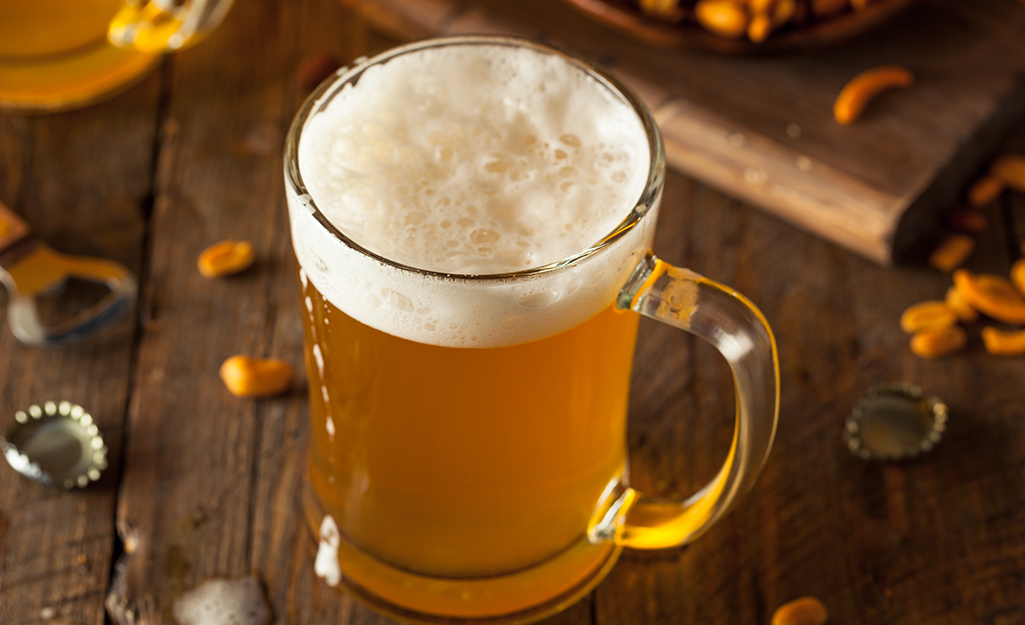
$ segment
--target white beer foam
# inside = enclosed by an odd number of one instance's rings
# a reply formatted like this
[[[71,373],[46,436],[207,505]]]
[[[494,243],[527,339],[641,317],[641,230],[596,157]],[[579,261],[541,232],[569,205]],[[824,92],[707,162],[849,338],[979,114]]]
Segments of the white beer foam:
[[[265,625],[271,621],[271,615],[260,581],[255,577],[251,576],[239,579],[212,579],[182,594],[173,604],[172,611],[175,621],[183,625]]]
[[[366,70],[355,87],[347,84],[322,111],[307,120],[298,150],[300,173],[318,209],[340,230],[359,245],[397,263],[443,273],[469,275],[510,273],[563,260],[599,241],[625,219],[644,190],[649,164],[649,146],[643,126],[632,108],[584,72],[556,56],[529,49],[495,45],[439,47],[401,56]],[[339,244],[312,217],[309,197],[288,195],[295,249],[303,271],[328,300],[355,319],[396,336],[441,346],[487,347],[524,342],[563,331],[606,308],[650,242],[651,215],[608,250],[573,266],[514,281],[427,277],[382,263]]]

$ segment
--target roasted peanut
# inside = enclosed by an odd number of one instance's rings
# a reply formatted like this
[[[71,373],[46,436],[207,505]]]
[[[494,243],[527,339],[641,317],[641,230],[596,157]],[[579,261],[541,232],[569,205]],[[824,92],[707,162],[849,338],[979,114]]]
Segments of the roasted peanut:
[[[695,15],[699,23],[706,29],[721,36],[733,38],[741,37],[746,33],[749,21],[747,11],[743,5],[733,0],[700,0],[695,7]]]
[[[942,239],[930,255],[929,260],[929,265],[943,272],[948,273],[961,266],[973,252],[975,248],[975,239],[963,234],[949,234]]]
[[[1015,288],[1007,279],[997,275],[985,274],[974,275],[963,268],[953,273],[954,285],[959,295],[973,308],[995,319],[1008,323],[1020,324],[1025,323],[1025,301]]]
[[[1015,155],[1004,155],[993,162],[991,169],[992,174],[1002,181],[1006,186],[1021,192],[1025,192],[1025,156]]]
[[[910,341],[911,352],[921,358],[930,359],[937,359],[951,354],[963,348],[968,340],[966,334],[960,326],[954,325],[943,328],[922,330],[914,334]]]
[[[848,0],[811,0],[811,9],[813,14],[818,17],[825,17],[834,15],[843,11],[848,7]]]
[[[1012,265],[1010,272],[1010,279],[1013,285],[1015,286],[1019,293],[1025,296],[1025,259],[1020,259]]]
[[[1008,332],[1002,331],[994,327],[990,326],[982,329],[982,337],[985,349],[989,353],[993,355],[1010,356],[1016,356],[1025,354],[1025,330]]]
[[[959,321],[967,323],[972,323],[978,319],[978,312],[967,303],[958,293],[956,288],[952,286],[947,290],[945,302],[948,308],[955,314]]]
[[[757,14],[752,18],[747,30],[749,39],[755,43],[759,43],[767,39],[773,28],[773,22],[771,17],[766,14]]]
[[[772,617],[771,625],[824,625],[828,620],[828,612],[825,606],[819,599],[809,596],[793,600],[778,607]]]
[[[926,329],[938,329],[954,325],[957,320],[956,314],[942,301],[929,300],[917,303],[907,308],[900,317],[900,326],[903,331],[911,334]]]
[[[980,233],[984,231],[988,228],[988,220],[985,214],[981,212],[973,210],[959,210],[948,214],[946,221],[950,228],[961,232],[974,233]]]
[[[845,125],[854,122],[861,114],[868,101],[880,92],[889,88],[910,86],[915,81],[912,73],[903,67],[892,65],[884,65],[866,70],[856,76],[843,88],[834,104],[834,116],[837,122]]]
[[[247,241],[238,241],[226,240],[209,247],[202,252],[198,258],[197,265],[200,273],[207,278],[221,277],[241,272],[250,266],[254,260],[254,252],[251,244]]]
[[[270,359],[264,360],[238,355],[226,360],[221,366],[219,374],[227,389],[234,395],[240,397],[266,397],[280,394],[286,391],[289,387],[293,371],[292,367],[289,363],[279,360]]]
[[[976,208],[981,208],[995,201],[1005,188],[1005,184],[1002,179],[992,174],[987,174],[975,181],[970,188],[967,195],[970,205]]]

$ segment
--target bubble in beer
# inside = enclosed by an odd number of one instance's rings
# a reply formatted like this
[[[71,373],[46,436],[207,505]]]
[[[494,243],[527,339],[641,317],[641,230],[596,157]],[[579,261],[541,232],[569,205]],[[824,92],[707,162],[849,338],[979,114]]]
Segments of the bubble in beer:
[[[383,288],[380,292],[385,301],[395,308],[405,312],[412,312],[414,308],[412,303],[407,297],[388,288]]]
[[[556,301],[559,297],[559,293],[555,291],[544,290],[521,297],[519,301],[520,305],[527,308],[539,308],[547,306]]]
[[[341,573],[338,561],[338,551],[341,539],[339,530],[335,521],[330,515],[325,515],[319,530],[319,542],[315,562],[315,571],[318,576],[324,579],[328,585],[334,587],[338,585],[341,579]]]
[[[323,377],[324,371],[324,361],[322,353],[319,344],[314,343],[312,350],[320,375]]]

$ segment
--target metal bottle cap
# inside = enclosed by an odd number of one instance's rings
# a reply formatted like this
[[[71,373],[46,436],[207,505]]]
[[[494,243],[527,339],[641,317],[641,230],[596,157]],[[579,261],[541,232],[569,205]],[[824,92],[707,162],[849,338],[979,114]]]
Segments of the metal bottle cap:
[[[940,439],[945,429],[948,417],[948,406],[938,398],[924,396],[920,388],[914,385],[885,385],[872,388],[863,396],[847,419],[844,437],[849,450],[862,459],[895,460],[910,458],[932,449]]]
[[[21,474],[43,484],[59,486],[69,489],[85,486],[98,479],[107,465],[107,450],[102,437],[90,414],[80,406],[66,401],[57,402],[47,401],[42,406],[32,405],[27,410],[14,413],[16,421],[8,430],[5,438],[0,438],[0,449],[11,466]]]

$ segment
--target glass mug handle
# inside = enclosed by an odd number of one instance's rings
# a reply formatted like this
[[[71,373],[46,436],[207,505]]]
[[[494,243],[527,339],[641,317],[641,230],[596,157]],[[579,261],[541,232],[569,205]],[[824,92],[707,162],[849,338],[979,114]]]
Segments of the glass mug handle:
[[[199,42],[221,22],[230,7],[232,0],[126,0],[108,26],[108,40],[117,47],[132,48],[144,53],[157,54],[179,50]]]
[[[630,548],[655,549],[679,546],[693,541],[724,515],[751,488],[767,458],[775,434],[779,405],[779,369],[775,339],[761,312],[747,299],[735,291],[688,270],[674,267],[649,254],[640,264],[620,294],[617,305],[692,333],[710,342],[728,362],[734,378],[737,407],[734,437],[727,459],[716,477],[694,495],[684,500],[647,496],[628,487],[619,487],[615,500],[589,528],[588,537],[593,542],[611,541]]]

